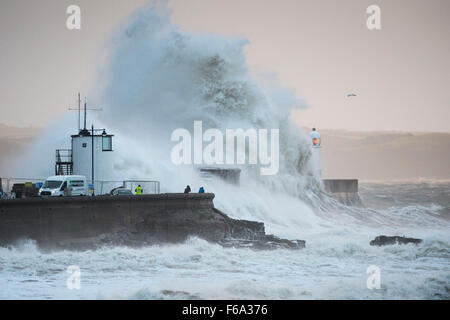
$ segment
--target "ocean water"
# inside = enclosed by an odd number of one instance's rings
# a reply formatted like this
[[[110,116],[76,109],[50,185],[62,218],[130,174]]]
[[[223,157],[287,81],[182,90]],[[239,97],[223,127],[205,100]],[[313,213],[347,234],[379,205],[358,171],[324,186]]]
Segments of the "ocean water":
[[[450,226],[448,215],[450,204],[450,183],[416,182],[412,183],[364,183],[360,185],[361,196],[367,208],[358,209],[361,214],[390,218],[385,224],[373,225],[350,225],[337,223],[340,219],[348,220],[339,209],[333,213],[333,227],[326,226],[318,232],[306,232],[302,238],[308,242],[304,250],[286,250],[258,251],[242,248],[225,248],[194,237],[182,244],[154,246],[138,249],[123,247],[106,247],[96,250],[80,252],[63,251],[43,253],[30,241],[13,248],[0,248],[0,299],[7,299],[450,299]],[[419,245],[398,245],[379,247],[371,247],[368,242],[380,234],[414,236],[425,240]],[[372,265],[379,266],[381,289],[367,289],[367,268]],[[70,275],[66,269],[73,264],[80,267],[80,289],[68,289],[67,280]]]

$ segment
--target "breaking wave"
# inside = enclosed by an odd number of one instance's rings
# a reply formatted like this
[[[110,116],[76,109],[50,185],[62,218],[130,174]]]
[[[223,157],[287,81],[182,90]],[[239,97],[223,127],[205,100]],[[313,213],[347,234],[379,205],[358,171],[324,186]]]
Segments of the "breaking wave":
[[[187,184],[195,191],[203,185],[207,192],[215,192],[215,205],[231,216],[266,222],[274,232],[288,234],[292,237],[299,236],[299,229],[319,223],[320,218],[314,214],[311,205],[318,207],[324,204],[321,198],[320,180],[314,173],[309,139],[301,129],[291,121],[290,115],[292,108],[303,108],[307,104],[291,91],[279,85],[274,77],[256,77],[248,70],[244,49],[249,41],[241,38],[229,38],[215,34],[186,32],[170,23],[170,12],[162,2],[141,8],[120,25],[107,45],[108,61],[100,75],[101,88],[96,88],[98,104],[106,107],[102,117],[103,124],[116,134],[115,179],[134,178],[160,180],[162,192],[182,192]],[[278,174],[271,176],[260,176],[258,165],[238,166],[242,169],[240,186],[231,186],[217,180],[205,181],[201,180],[194,166],[173,165],[170,156],[175,143],[170,140],[172,132],[181,127],[192,132],[194,120],[202,120],[204,130],[215,128],[224,133],[226,129],[280,129],[280,166]]]

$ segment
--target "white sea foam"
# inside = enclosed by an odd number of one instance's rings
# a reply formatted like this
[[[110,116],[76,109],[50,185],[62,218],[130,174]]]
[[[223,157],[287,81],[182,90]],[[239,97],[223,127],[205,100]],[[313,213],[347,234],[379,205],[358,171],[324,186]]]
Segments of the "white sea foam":
[[[2,287],[0,298],[61,298],[65,299],[80,298],[109,299],[184,299],[188,298],[211,299],[331,299],[343,298],[358,299],[388,298],[399,299],[421,298],[430,299],[448,298],[448,285],[450,278],[448,261],[449,255],[448,243],[431,239],[418,246],[410,245],[382,247],[370,247],[366,238],[348,239],[332,236],[327,241],[313,240],[305,250],[299,251],[280,250],[270,251],[255,251],[248,249],[223,248],[194,237],[182,245],[153,246],[141,249],[118,247],[81,252],[68,252],[64,251],[44,254],[36,250],[0,249],[0,283]],[[371,291],[366,288],[366,268],[373,263],[381,268],[382,289]],[[65,289],[66,268],[70,265],[79,265],[81,269],[81,291]]]

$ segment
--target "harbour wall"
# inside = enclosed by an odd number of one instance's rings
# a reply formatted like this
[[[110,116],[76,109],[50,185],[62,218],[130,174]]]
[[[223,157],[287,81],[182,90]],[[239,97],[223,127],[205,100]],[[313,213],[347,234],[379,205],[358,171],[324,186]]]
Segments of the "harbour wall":
[[[264,234],[264,224],[257,222],[233,220],[214,208],[213,200],[215,194],[208,193],[204,194],[171,194],[120,196],[70,197],[12,199],[0,200],[0,245],[6,245],[13,244],[23,239],[33,239],[42,247],[74,247],[100,243],[104,240],[125,241],[132,239],[145,241],[147,243],[174,242],[184,241],[188,236],[195,235],[210,241],[218,241],[232,235],[234,229],[251,234]]]
[[[346,205],[352,205],[361,206],[362,202],[359,196],[358,191],[358,179],[322,179],[325,189],[333,198]]]
[[[335,193],[357,193],[358,191],[358,180],[356,179],[323,179],[323,181],[325,188],[328,192]]]

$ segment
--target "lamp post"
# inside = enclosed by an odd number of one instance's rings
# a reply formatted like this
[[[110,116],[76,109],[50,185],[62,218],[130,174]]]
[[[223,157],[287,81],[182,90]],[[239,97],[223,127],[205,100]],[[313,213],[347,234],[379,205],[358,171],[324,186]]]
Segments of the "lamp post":
[[[92,149],[91,147],[92,152],[92,156],[91,169],[92,176],[93,194],[91,195],[95,196],[95,190],[94,173],[94,128],[93,123],[91,128],[92,130],[91,136],[92,138]]]

